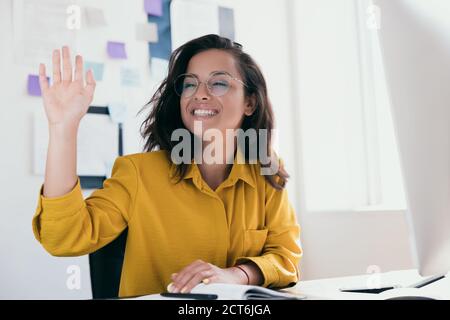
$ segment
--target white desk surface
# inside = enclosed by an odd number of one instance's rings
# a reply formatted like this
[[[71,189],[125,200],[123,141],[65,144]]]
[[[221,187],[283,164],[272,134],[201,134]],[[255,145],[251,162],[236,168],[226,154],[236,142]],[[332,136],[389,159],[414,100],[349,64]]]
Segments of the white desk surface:
[[[354,293],[341,292],[339,289],[345,287],[361,287],[366,288],[372,284],[378,279],[380,286],[393,285],[404,287],[414,284],[429,277],[421,277],[416,270],[402,270],[383,273],[333,278],[305,281],[300,281],[296,286],[282,290],[295,294],[299,294],[306,297],[310,300],[379,300],[389,296],[389,294],[395,294],[398,296],[408,296],[413,295],[430,297],[440,299],[450,299],[450,272],[445,278],[419,289],[414,288],[408,289],[393,289],[390,293],[386,291],[380,294]],[[162,297],[159,293],[130,299],[161,300],[180,300],[175,298]]]
[[[384,296],[392,295],[395,290],[397,295],[406,296],[412,295],[427,296],[443,299],[450,299],[450,273],[444,278],[419,289],[413,288],[412,289],[392,289],[391,292],[386,291],[380,294],[360,293],[352,293],[342,292],[338,289],[345,287],[370,287],[370,284],[377,283],[381,286],[394,285],[405,287],[418,282],[429,277],[421,277],[417,270],[405,270],[388,272],[384,273],[322,279],[317,280],[301,281],[295,286],[291,288],[285,289],[285,291],[306,295],[308,299],[313,299],[366,300],[377,300]]]

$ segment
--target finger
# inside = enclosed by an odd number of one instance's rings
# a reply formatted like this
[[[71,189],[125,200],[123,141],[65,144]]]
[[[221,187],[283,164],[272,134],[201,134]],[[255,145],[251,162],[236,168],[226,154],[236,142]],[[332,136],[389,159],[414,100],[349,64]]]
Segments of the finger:
[[[75,59],[75,81],[82,83],[83,83],[83,60],[81,56],[79,55],[77,55]]]
[[[52,59],[53,69],[53,83],[59,83],[61,80],[61,70],[60,55],[60,51],[57,49],[53,51]]]
[[[216,275],[214,275],[207,278],[207,281],[208,279],[207,283],[203,282],[206,284],[216,283],[219,282],[219,277]]]
[[[41,63],[39,67],[39,82],[42,92],[45,92],[48,88],[49,87],[48,80],[46,76],[46,74],[45,65]]]
[[[172,274],[172,279],[174,282],[175,283],[181,279],[183,279],[182,278],[186,272],[188,272],[199,265],[201,265],[205,263],[205,262],[199,259],[193,262],[184,268],[179,272],[174,274]]]
[[[93,74],[92,70],[90,68],[86,74],[86,84],[85,89],[89,96],[93,96],[95,90],[96,84]]]
[[[178,279],[174,283],[174,292],[186,292],[186,287],[191,280],[199,273],[204,271],[211,270],[211,269],[208,264],[198,265],[195,269],[192,269],[186,272]],[[197,284],[201,281],[199,280],[198,279]]]
[[[194,287],[201,283],[203,279],[208,279],[208,278],[213,276],[215,272],[211,269],[206,269],[208,270],[203,270],[198,272],[189,280],[187,282],[182,288],[180,292],[183,293],[187,293],[191,291]]]
[[[72,80],[72,65],[70,59],[70,55],[69,48],[66,46],[65,45],[62,49],[63,63],[63,82],[71,82]]]

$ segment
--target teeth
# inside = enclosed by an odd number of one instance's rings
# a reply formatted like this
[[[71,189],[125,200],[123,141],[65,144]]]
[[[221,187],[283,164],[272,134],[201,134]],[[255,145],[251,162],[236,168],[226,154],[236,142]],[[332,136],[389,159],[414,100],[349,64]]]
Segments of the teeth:
[[[216,112],[218,111],[211,110],[197,109],[195,110],[194,110],[193,114],[199,116],[212,116],[218,113]]]

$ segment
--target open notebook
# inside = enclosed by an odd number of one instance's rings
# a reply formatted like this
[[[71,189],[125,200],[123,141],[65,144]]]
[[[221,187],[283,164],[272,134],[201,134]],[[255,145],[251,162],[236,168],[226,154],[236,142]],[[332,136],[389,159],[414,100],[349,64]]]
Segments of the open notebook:
[[[217,300],[295,300],[307,299],[303,295],[273,290],[258,286],[216,283],[206,284],[201,283],[192,289],[190,293],[207,294],[214,294],[218,296]],[[137,297],[121,298],[125,300],[131,299],[136,300],[141,300],[182,299],[180,298],[170,298],[164,297],[159,294],[153,294],[151,295],[146,295]]]
[[[273,300],[296,300],[305,299],[306,297],[302,295],[273,290],[259,286],[216,283],[206,284],[201,283],[191,290],[191,293],[196,293],[217,294],[219,300],[264,300],[268,299]]]

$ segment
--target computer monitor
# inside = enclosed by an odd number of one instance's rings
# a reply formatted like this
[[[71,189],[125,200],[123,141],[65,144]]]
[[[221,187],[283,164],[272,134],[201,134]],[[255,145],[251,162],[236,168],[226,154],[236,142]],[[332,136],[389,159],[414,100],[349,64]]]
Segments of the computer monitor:
[[[379,7],[380,19],[380,28],[378,32],[386,77],[398,147],[407,202],[407,217],[411,232],[411,236],[417,267],[422,276],[441,274],[450,272],[450,20],[448,16],[450,5],[449,0],[374,0],[373,4]]]

